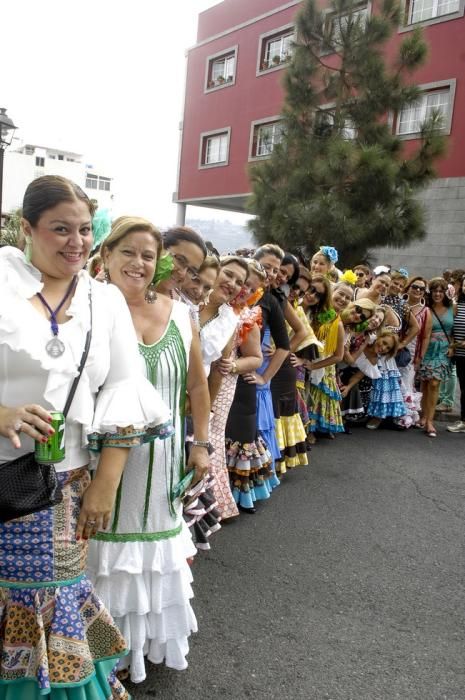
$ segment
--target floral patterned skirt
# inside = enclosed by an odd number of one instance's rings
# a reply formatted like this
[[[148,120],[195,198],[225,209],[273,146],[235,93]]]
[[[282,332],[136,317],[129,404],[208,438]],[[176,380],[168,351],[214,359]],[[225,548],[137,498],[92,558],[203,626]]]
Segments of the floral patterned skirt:
[[[316,386],[312,384],[310,390],[310,395],[312,403],[309,413],[309,432],[335,433],[344,432],[340,403],[342,398],[336,382],[336,374],[335,365],[326,366],[322,381]]]
[[[112,672],[118,659],[127,652],[124,640],[84,573],[87,557],[87,541],[76,541],[75,533],[82,495],[90,480],[88,469],[82,468],[57,474],[63,493],[63,502],[56,506],[0,525],[0,700],[32,700],[46,695],[52,699],[67,700],[110,700],[130,697]]]

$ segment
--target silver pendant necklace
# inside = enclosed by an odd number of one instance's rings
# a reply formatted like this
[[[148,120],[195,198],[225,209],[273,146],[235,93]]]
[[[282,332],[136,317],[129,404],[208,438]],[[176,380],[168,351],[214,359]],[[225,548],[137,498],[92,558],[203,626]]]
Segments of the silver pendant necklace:
[[[64,353],[66,348],[65,344],[58,338],[59,328],[57,320],[57,315],[60,310],[73,291],[78,277],[74,276],[64,296],[57,307],[53,311],[52,309],[41,293],[37,293],[37,296],[41,302],[50,313],[50,323],[53,336],[45,345],[45,349],[48,355],[53,358],[61,357]]]

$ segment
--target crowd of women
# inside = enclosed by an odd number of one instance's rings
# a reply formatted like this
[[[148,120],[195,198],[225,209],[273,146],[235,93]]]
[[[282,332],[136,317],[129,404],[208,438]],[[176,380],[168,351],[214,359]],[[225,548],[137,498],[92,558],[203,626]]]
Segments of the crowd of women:
[[[454,375],[461,388],[461,420],[447,428],[452,432],[465,432],[465,270],[431,280],[383,265],[371,270],[363,264],[341,272],[336,249],[324,245],[306,262],[270,243],[249,254],[214,255],[195,231],[186,227],[171,228],[162,235],[148,220],[126,216],[116,219],[96,252],[93,236],[94,205],[80,188],[64,178],[47,176],[31,182],[25,194],[22,213],[23,248],[0,248],[0,465],[6,467],[54,434],[51,411],[62,411],[66,403],[66,458],[55,465],[60,500],[12,519],[0,516],[0,700],[28,700],[47,694],[58,700],[104,700],[128,697],[123,680],[142,682],[146,676],[146,660],[181,670],[187,667],[188,637],[198,628],[192,606],[192,561],[197,550],[210,548],[210,535],[239,516],[249,517],[271,497],[288,470],[308,464],[308,452],[317,440],[351,432],[357,422],[374,431],[383,424],[396,430],[419,427],[432,439],[437,435],[433,420],[437,409],[447,410],[455,395]],[[21,486],[1,479],[0,489],[21,499]]]

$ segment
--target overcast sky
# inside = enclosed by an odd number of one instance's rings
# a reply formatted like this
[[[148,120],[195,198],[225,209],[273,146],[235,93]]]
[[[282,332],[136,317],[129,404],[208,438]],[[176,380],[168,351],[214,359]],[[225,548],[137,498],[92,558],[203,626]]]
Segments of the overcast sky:
[[[26,142],[60,148],[85,154],[86,160],[114,175],[118,198],[117,214],[128,213],[149,217],[159,225],[173,223],[177,208],[170,202],[176,183],[179,132],[178,127],[181,116],[185,70],[185,49],[195,43],[198,12],[217,4],[217,0],[82,0],[73,3],[60,0],[15,0],[2,4],[0,15],[1,28],[0,51],[0,103],[19,128],[17,135]],[[188,215],[204,218],[224,218],[243,223],[245,216],[188,207]]]

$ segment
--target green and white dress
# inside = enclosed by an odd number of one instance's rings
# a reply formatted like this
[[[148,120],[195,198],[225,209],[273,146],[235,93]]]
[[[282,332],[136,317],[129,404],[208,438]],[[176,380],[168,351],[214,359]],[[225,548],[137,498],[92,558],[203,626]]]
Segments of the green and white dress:
[[[188,639],[190,632],[197,632],[197,624],[190,602],[193,596],[191,570],[186,560],[197,552],[183,518],[181,500],[171,498],[172,489],[184,475],[184,412],[188,362],[192,333],[189,312],[184,304],[174,301],[170,317],[163,336],[153,345],[139,344],[142,369],[171,410],[175,433],[166,439],[132,449],[122,479],[108,532],[100,532],[90,544],[89,567],[96,589],[124,636],[130,653],[121,663],[120,668],[129,667],[132,682],[142,682],[146,677],[144,654],[153,663],[165,662],[168,667],[181,670],[187,667]]]

